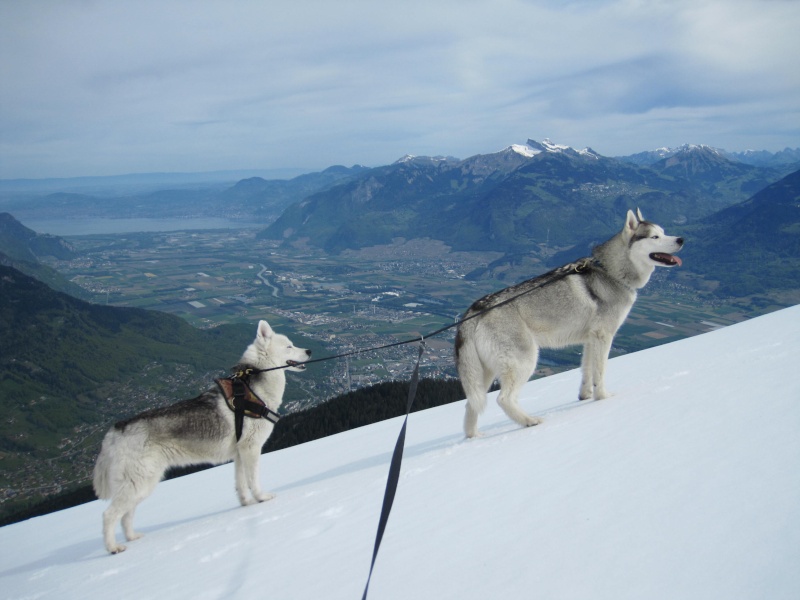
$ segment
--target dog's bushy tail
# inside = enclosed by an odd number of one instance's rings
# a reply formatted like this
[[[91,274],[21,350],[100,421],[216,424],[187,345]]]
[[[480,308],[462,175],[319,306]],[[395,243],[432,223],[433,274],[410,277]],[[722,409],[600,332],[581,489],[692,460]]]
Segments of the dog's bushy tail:
[[[112,456],[111,447],[115,433],[113,429],[105,435],[102,443],[100,452],[95,463],[93,475],[93,488],[98,498],[103,499],[110,499],[112,494],[111,483],[111,470]]]

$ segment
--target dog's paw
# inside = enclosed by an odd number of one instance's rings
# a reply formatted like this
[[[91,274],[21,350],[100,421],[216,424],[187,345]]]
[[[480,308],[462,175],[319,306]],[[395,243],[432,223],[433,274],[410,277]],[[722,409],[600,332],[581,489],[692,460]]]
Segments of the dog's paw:
[[[119,544],[107,548],[110,554],[114,555],[125,551],[127,548],[125,545]]]
[[[259,502],[265,502],[273,499],[277,496],[275,494],[267,492],[263,492],[256,495],[255,494],[255,499]]]
[[[137,532],[132,532],[129,534],[126,533],[126,539],[129,541],[134,541],[144,537],[144,534]]]
[[[527,416],[523,425],[527,427],[535,426],[540,424],[544,421],[542,419],[537,417]]]

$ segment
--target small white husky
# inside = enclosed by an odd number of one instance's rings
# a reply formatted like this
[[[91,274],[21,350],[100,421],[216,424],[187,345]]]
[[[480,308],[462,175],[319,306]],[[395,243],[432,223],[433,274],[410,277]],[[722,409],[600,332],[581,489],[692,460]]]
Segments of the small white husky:
[[[276,412],[281,404],[286,382],[284,368],[261,372],[260,370],[281,367],[301,372],[312,351],[295,347],[286,336],[275,333],[265,320],[259,323],[256,337],[243,354],[237,367],[252,395],[247,398],[262,408],[260,416],[248,410],[254,405],[248,404],[247,420],[240,417],[242,432],[238,441],[230,380],[218,380],[218,385],[195,398],[178,402],[167,407],[150,410],[115,424],[105,436],[94,470],[93,485],[98,498],[112,500],[103,515],[103,535],[106,548],[111,553],[123,552],[127,547],[116,542],[115,535],[116,524],[121,520],[126,539],[132,541],[142,536],[133,529],[133,517],[137,505],[150,495],[169,467],[208,463],[217,464],[234,460],[236,489],[241,505],[273,499],[273,494],[261,492],[259,480],[258,463],[262,447],[273,430]]]
[[[656,267],[672,267],[681,265],[680,259],[670,254],[680,250],[684,242],[680,237],[667,236],[660,226],[644,220],[640,212],[628,211],[622,230],[606,242],[593,249],[592,256],[481,298],[469,308],[457,332],[455,348],[458,373],[467,398],[464,426],[466,437],[476,436],[478,415],[485,409],[487,390],[496,377],[502,386],[497,402],[508,416],[523,426],[537,425],[541,420],[527,414],[518,406],[518,392],[535,370],[540,348],[556,348],[578,344],[583,344],[582,375],[579,399],[602,399],[608,396],[604,382],[605,369],[613,338],[635,302],[638,289],[646,285]]]

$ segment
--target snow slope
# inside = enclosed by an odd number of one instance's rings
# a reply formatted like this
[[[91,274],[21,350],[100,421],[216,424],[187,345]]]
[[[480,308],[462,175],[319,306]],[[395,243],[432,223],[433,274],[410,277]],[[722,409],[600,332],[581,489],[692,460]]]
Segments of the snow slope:
[[[576,402],[580,374],[572,371],[529,383],[523,393],[523,406],[546,419],[541,426],[520,430],[492,403],[480,422],[484,436],[467,442],[461,432],[463,401],[411,415],[400,486],[370,587],[370,599],[471,599],[502,598],[619,600],[624,599],[800,599],[800,380],[795,372],[800,354],[800,305],[721,330],[612,360],[607,371],[612,398],[598,402]],[[402,421],[395,419],[263,456],[261,467],[265,487],[278,493],[276,500],[243,509],[236,504],[231,464],[161,484],[139,508],[136,522],[146,536],[115,557],[105,553],[100,534],[103,503],[98,501],[0,529],[0,597],[18,599],[183,598],[360,599],[365,584],[390,456]]]

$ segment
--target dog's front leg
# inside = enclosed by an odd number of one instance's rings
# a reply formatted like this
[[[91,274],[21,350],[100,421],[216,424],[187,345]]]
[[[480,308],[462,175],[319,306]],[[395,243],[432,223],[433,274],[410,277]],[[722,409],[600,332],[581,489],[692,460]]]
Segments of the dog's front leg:
[[[607,398],[611,395],[606,390],[604,381],[606,365],[614,336],[598,335],[584,345],[582,361],[582,380],[579,397],[581,401],[592,397],[596,400],[601,400]]]
[[[261,491],[259,478],[258,465],[260,455],[259,448],[244,447],[239,449],[235,460],[236,466],[236,486],[240,501],[242,505],[251,504],[255,502],[264,502],[272,499],[276,496],[271,493]],[[248,490],[252,495],[248,494]]]
[[[235,471],[235,483],[237,495],[241,505],[246,506],[253,503],[248,491],[249,488],[244,470],[244,463],[239,452],[238,451],[234,459]]]
[[[594,383],[593,374],[594,370],[592,364],[592,353],[591,344],[587,342],[583,347],[581,363],[581,372],[582,376],[579,394],[579,400],[586,400],[592,398]]]
[[[599,400],[606,399],[612,395],[605,389],[605,371],[613,339],[613,335],[608,335],[597,340],[596,354],[594,362],[594,370],[593,374],[594,384],[594,399]]]

